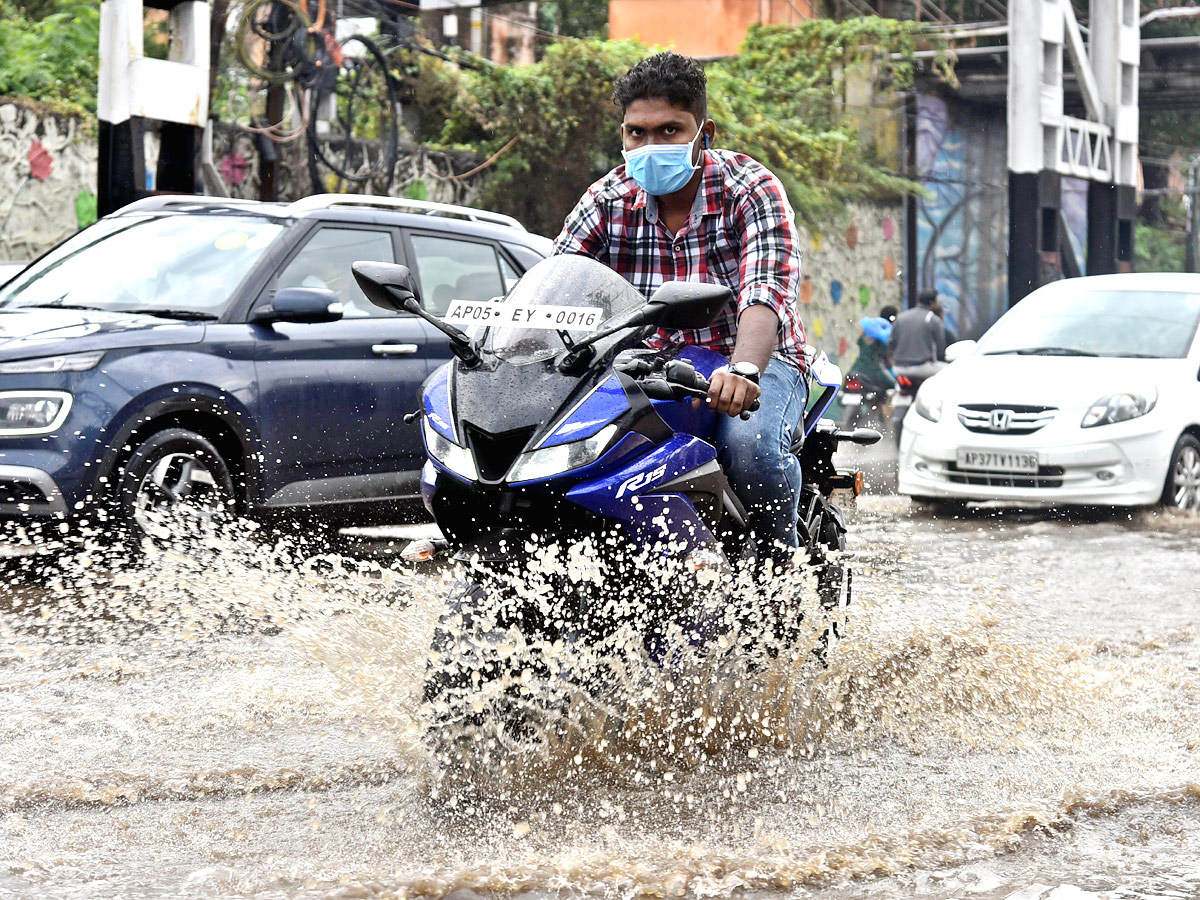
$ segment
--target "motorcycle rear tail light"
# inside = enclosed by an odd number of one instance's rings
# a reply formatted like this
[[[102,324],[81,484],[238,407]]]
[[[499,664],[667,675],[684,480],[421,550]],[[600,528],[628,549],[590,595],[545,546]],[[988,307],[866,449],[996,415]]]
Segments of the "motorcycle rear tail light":
[[[862,383],[855,377],[851,376],[846,379],[845,386],[846,391],[862,391],[863,387]]]

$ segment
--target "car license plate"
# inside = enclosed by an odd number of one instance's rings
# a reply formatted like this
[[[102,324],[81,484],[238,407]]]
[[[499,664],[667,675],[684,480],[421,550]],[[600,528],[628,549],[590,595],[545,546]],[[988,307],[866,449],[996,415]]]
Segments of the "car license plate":
[[[467,301],[453,300],[443,318],[445,322],[456,325],[488,325],[496,327],[508,327],[571,331],[594,331],[604,319],[604,308],[520,304],[498,301]]]
[[[1010,472],[1028,474],[1037,474],[1039,465],[1037,453],[1027,453],[989,450],[959,449],[957,453],[957,464],[960,469],[997,472]]]

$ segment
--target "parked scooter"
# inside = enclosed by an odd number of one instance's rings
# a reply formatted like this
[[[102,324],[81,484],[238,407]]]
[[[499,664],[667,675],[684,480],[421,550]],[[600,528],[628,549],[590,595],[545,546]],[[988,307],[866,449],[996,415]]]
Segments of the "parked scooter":
[[[424,311],[407,268],[383,263],[355,262],[354,276],[374,305],[422,317],[447,335],[457,359],[436,371],[425,384],[419,418],[428,455],[421,482],[423,499],[446,539],[439,548],[472,565],[472,580],[456,586],[434,636],[424,695],[434,711],[430,740],[440,752],[449,752],[465,725],[478,724],[486,712],[503,717],[503,704],[523,689],[523,680],[511,676],[513,638],[550,648],[591,646],[628,621],[628,609],[640,609],[644,653],[665,663],[664,635],[687,619],[691,644],[705,645],[731,624],[690,619],[698,573],[754,559],[744,507],[729,485],[712,443],[717,414],[693,400],[706,397],[712,372],[728,362],[719,354],[693,345],[653,351],[643,343],[656,329],[705,328],[734,298],[724,285],[667,281],[648,301],[610,268],[582,256],[556,256],[534,265],[502,301],[451,303],[444,320]],[[820,353],[808,360],[815,399],[791,442],[805,472],[798,525],[800,541],[816,574],[820,603],[827,610],[845,607],[851,596],[851,573],[845,561],[846,522],[838,503],[853,502],[862,486],[862,473],[837,469],[832,458],[841,442],[878,442],[880,434],[867,428],[848,432],[821,417],[839,389],[842,374]],[[548,545],[588,548],[586,555],[604,574],[598,582],[552,570],[553,595],[522,596],[511,581]],[[651,562],[680,560],[680,578],[666,591],[645,573]],[[472,338],[451,323],[480,323],[483,332]],[[559,664],[545,657],[544,673]],[[781,634],[797,623],[779,622]]]

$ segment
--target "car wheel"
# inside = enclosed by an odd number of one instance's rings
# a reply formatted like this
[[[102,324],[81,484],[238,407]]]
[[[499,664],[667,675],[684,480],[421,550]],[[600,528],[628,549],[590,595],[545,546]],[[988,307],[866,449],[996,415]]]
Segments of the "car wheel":
[[[1178,440],[1172,454],[1162,498],[1162,505],[1194,511],[1200,511],[1200,441],[1190,434],[1184,434]]]
[[[234,511],[236,494],[229,467],[213,444],[203,436],[183,428],[171,428],[153,434],[135,448],[118,475],[118,513],[123,527],[134,537],[170,538],[203,528],[219,516]]]

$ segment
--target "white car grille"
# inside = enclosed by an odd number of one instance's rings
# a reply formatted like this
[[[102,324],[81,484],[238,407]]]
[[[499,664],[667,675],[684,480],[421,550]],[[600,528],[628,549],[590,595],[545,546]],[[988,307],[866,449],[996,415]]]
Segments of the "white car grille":
[[[995,487],[1045,489],[1063,487],[1065,471],[1062,466],[1039,466],[1037,473],[999,472],[985,472],[961,469],[953,462],[947,464],[943,476],[946,480],[957,484]]]
[[[1037,431],[1053,420],[1058,410],[1052,407],[1021,405],[983,404],[963,404],[958,407],[958,420],[968,430],[976,433],[1026,435]]]

